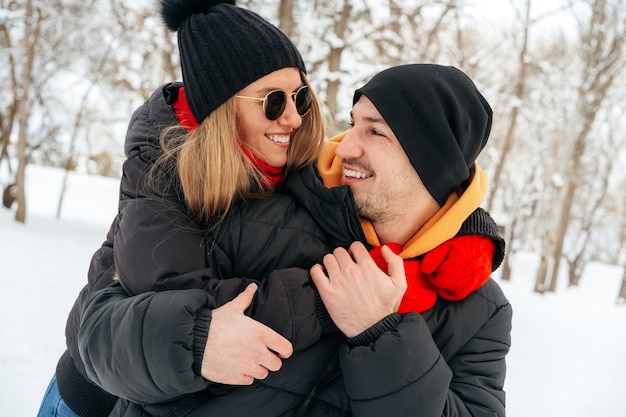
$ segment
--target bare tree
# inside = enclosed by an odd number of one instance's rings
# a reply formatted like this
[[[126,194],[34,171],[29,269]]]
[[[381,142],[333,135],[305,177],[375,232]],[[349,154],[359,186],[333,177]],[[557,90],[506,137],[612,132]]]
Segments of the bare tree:
[[[65,171],[63,177],[61,189],[57,206],[56,217],[60,218],[66,191],[70,172],[74,170],[75,166],[75,153],[76,143],[78,139],[78,133],[81,127],[84,112],[83,111],[86,107],[86,103],[94,85],[93,83],[84,93],[79,107],[79,111],[76,116],[74,124],[72,128],[70,140],[70,145],[64,169]]]
[[[39,41],[40,32],[41,16],[39,9],[35,7],[32,0],[27,0],[24,19],[24,36],[22,39],[22,47],[24,55],[21,70],[21,89],[19,97],[17,113],[19,126],[18,139],[18,167],[16,175],[16,186],[15,197],[17,205],[15,220],[19,222],[25,222],[26,214],[25,177],[26,165],[28,161],[27,154],[29,103],[31,86],[33,82],[33,76],[32,72],[36,46]]]
[[[1,162],[9,166],[8,173],[11,178],[2,179],[7,185],[3,193],[5,205],[11,206],[14,199],[18,204],[15,220],[24,221],[26,215],[24,190],[26,163],[31,161],[74,169],[76,165],[75,153],[82,154],[96,145],[96,154],[111,140],[121,145],[126,124],[137,102],[144,99],[160,82],[179,80],[178,59],[174,34],[165,30],[158,16],[144,0],[144,6],[119,0],[61,0],[17,2],[8,0],[7,13],[0,14],[0,60],[9,64],[0,70],[0,78],[7,86],[7,93],[0,97],[0,114]],[[94,18],[94,9],[109,13],[114,18],[102,19]],[[89,131],[97,135],[93,140],[86,136]],[[18,169],[13,174],[16,157]],[[16,149],[17,154],[10,155],[11,149]],[[88,129],[97,125],[99,129]],[[107,53],[113,48],[115,53]]]
[[[0,101],[0,134],[0,161],[6,161],[9,168],[9,173],[12,173],[12,167],[8,152],[12,131],[17,114],[18,100],[15,99],[19,96],[17,78],[17,66],[13,54],[6,54],[6,60],[8,64],[6,68],[9,72],[8,77],[10,81],[9,88],[10,93],[4,93],[5,99],[11,97],[7,102]],[[8,22],[0,22],[0,45],[4,50],[8,50],[13,47],[13,41],[8,26]]]
[[[561,176],[563,183],[560,193],[556,198],[550,218],[549,231],[545,236],[535,287],[536,292],[555,291],[560,264],[563,253],[563,246],[576,192],[577,175],[581,170],[581,164],[596,117],[603,105],[608,92],[624,65],[623,53],[626,40],[626,12],[622,1],[594,0],[590,4],[591,8],[588,21],[581,30],[580,55],[581,61],[575,108],[567,124],[566,139],[566,147],[561,160]]]
[[[621,254],[621,259],[618,260],[623,270],[622,281],[618,295],[617,299],[619,303],[626,303],[626,260],[624,260],[624,251],[626,248],[626,199],[623,195],[620,202],[621,204],[621,210],[619,210],[620,215],[618,223],[619,225],[620,246],[618,250],[618,258]],[[622,185],[626,185],[626,184],[622,183]]]
[[[520,111],[520,103],[524,100],[528,79],[527,75],[529,62],[528,55],[528,43],[530,27],[530,16],[531,0],[526,0],[523,20],[524,24],[523,27],[521,44],[519,50],[519,57],[517,63],[519,67],[514,83],[513,102],[515,103],[510,110],[508,125],[502,141],[499,148],[499,157],[492,175],[492,183],[497,184],[499,183],[510,153],[513,147],[517,125],[517,121]],[[493,202],[496,196],[498,188],[493,186],[485,207],[489,210],[493,206]]]
[[[588,261],[601,257],[604,262],[612,262],[619,264],[619,251],[615,244],[620,238],[617,228],[611,225],[620,224],[619,219],[614,217],[616,209],[610,197],[611,191],[610,184],[612,179],[617,177],[617,173],[621,160],[615,157],[616,150],[623,149],[626,144],[626,135],[623,131],[622,111],[612,111],[624,107],[607,99],[606,109],[600,112],[598,119],[598,129],[594,129],[588,149],[581,159],[581,171],[578,176],[577,191],[585,197],[576,199],[574,209],[569,224],[564,256],[569,263],[569,286],[578,285]],[[613,261],[608,258],[611,251],[616,251]],[[619,102],[625,100],[617,94],[612,94]],[[607,239],[610,235],[614,243],[607,246]],[[605,219],[610,222],[605,225]]]
[[[624,195],[621,191],[626,184],[626,180],[623,178],[615,184],[618,191],[611,196],[615,198],[608,198],[610,202],[607,206],[607,210],[617,217],[610,223],[610,230],[618,235],[618,244],[612,259],[612,263],[621,267],[622,273],[621,284],[616,299],[617,304],[626,304],[626,199]]]
[[[618,296],[617,302],[621,304],[626,303],[626,269],[625,267],[624,272],[622,277],[622,281],[620,289]]]

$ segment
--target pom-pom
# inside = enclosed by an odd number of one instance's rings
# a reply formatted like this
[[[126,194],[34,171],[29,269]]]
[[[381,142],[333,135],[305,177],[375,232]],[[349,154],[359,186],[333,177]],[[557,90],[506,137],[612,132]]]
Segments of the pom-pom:
[[[219,4],[228,4],[235,5],[236,0],[161,0],[160,4],[161,14],[165,24],[171,31],[177,31],[181,24],[191,15],[199,13],[205,13],[211,8]]]

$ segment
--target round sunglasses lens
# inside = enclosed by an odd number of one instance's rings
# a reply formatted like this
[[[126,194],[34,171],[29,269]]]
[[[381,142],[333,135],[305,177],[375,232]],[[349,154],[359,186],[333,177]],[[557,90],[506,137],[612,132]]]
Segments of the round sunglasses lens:
[[[265,109],[264,108],[266,117],[270,120],[275,120],[279,118],[282,114],[285,108],[286,102],[286,96],[285,92],[281,91],[273,91],[267,95],[264,103]]]
[[[298,113],[302,116],[308,113],[310,109],[312,102],[312,95],[309,90],[308,86],[304,86],[299,90],[295,100]]]

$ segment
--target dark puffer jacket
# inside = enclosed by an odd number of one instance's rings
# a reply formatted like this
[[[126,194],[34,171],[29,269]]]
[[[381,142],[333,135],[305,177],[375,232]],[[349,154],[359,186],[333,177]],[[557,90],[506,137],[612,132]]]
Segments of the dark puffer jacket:
[[[512,308],[497,283],[491,278],[479,289],[460,301],[448,301],[439,297],[434,307],[422,313],[392,314],[361,334],[346,341],[339,349],[339,359],[341,374],[327,380],[317,388],[315,398],[321,400],[311,402],[308,416],[338,416],[353,415],[359,417],[379,416],[383,415],[432,417],[447,416],[480,417],[506,416],[504,384],[506,371],[505,358],[509,351],[511,340]],[[326,219],[354,218],[356,210],[351,201],[343,193],[346,187],[327,189],[316,176],[313,168],[309,167],[290,176],[285,184],[285,190],[310,210],[323,229],[337,243],[341,243],[341,229],[345,235],[350,235],[350,227]],[[492,237],[496,245],[492,265],[494,270],[499,266],[504,256],[504,242],[498,234],[496,225],[487,212],[479,208],[466,219],[457,235],[478,234]],[[345,413],[343,393],[347,395],[351,413]]]
[[[505,371],[504,359],[510,344],[511,308],[497,284],[492,280],[460,302],[438,301],[435,307],[422,314],[391,315],[358,337],[343,343],[340,336],[331,334],[323,336],[318,344],[298,351],[284,363],[283,368],[266,379],[245,387],[226,387],[211,385],[189,371],[201,353],[198,338],[205,338],[211,297],[203,290],[152,292],[129,298],[120,287],[112,287],[98,294],[86,307],[84,324],[80,334],[81,348],[90,373],[100,384],[137,402],[120,401],[113,415],[126,416],[164,415],[215,416],[247,415],[274,416],[301,415],[297,412],[303,407],[309,416],[367,416],[390,415],[459,416],[504,415],[504,394],[502,389]],[[333,246],[349,244],[357,237],[363,239],[351,195],[345,187],[329,190],[318,186],[312,169],[291,175],[284,186],[290,193],[298,189],[300,201],[323,226]],[[495,224],[484,211],[478,210],[468,219],[460,233],[476,230],[493,236]],[[504,243],[494,236],[498,245],[494,266],[500,263]],[[315,386],[311,401],[304,401]],[[179,399],[173,397],[185,393],[191,394]],[[164,349],[162,340],[171,341]],[[140,406],[155,401],[160,403]]]
[[[319,260],[327,250],[324,236],[309,216],[288,197],[278,194],[267,200],[251,200],[237,203],[219,230],[221,234],[207,242],[206,229],[189,218],[183,205],[180,188],[174,172],[160,171],[156,187],[148,187],[145,179],[149,177],[152,166],[163,153],[159,145],[159,137],[164,128],[178,124],[170,105],[177,100],[180,82],[160,87],[133,115],[129,125],[125,145],[126,160],[120,187],[119,212],[110,229],[106,240],[92,258],[88,283],[79,295],[67,321],[66,334],[68,349],[57,364],[57,379],[62,398],[75,412],[84,417],[108,416],[117,399],[87,379],[76,341],[84,301],[90,294],[111,284],[116,273],[122,277],[121,283],[129,294],[142,293],[149,290],[166,290],[170,288],[202,288],[206,306],[214,307],[231,300],[255,277],[260,278],[272,271],[272,279],[262,281],[250,313],[252,317],[271,326],[290,339],[296,348],[302,348],[318,340],[323,329],[335,330],[309,279],[307,269]],[[204,317],[207,332],[211,313],[208,309]],[[283,266],[299,266],[304,269],[279,270]],[[199,376],[200,356],[194,367]],[[118,389],[110,392],[125,393],[118,384]],[[129,397],[135,388],[129,383]],[[250,239],[250,242],[240,241],[238,237]],[[230,277],[226,281],[217,277]]]

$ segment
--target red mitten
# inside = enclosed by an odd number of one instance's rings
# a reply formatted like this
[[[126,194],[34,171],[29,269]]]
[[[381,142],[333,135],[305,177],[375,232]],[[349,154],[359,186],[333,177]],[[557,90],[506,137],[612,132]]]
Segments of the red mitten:
[[[402,314],[409,312],[423,312],[433,307],[436,301],[437,294],[434,287],[429,281],[426,275],[422,273],[419,260],[404,260],[404,265],[407,282],[407,289],[402,299],[398,312]],[[374,248],[369,252],[375,262],[380,269],[388,274],[388,266],[381,252],[382,246]],[[394,253],[399,254],[403,248],[398,244],[394,243],[386,244]]]
[[[404,264],[407,281],[407,289],[401,301],[398,312],[402,314],[409,312],[416,312],[421,313],[433,307],[437,299],[437,294],[436,289],[429,280],[427,275],[421,271],[421,262],[418,260],[405,260]]]
[[[425,255],[421,263],[421,271],[428,276],[428,280],[436,289],[438,295],[449,300],[461,300],[480,287],[489,279],[491,272],[492,260],[495,249],[495,244],[491,238],[480,235],[465,235],[453,238],[443,243]]]
[[[377,246],[368,252],[376,264],[380,269],[386,273],[388,273],[388,266],[386,261],[382,255],[382,246]],[[402,249],[401,245],[394,243],[384,244],[396,254],[399,254]]]

